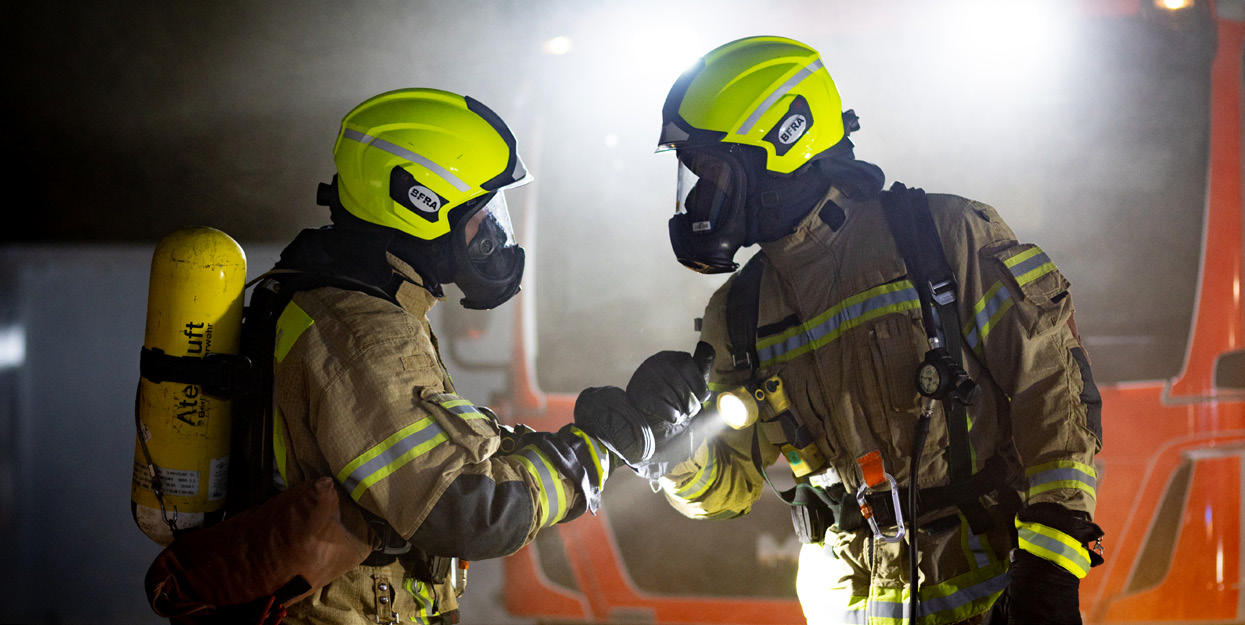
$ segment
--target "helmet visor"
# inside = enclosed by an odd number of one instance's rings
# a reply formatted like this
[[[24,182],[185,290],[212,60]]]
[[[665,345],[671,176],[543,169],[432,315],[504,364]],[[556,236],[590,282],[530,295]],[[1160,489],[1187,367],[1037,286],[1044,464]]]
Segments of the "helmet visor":
[[[515,257],[513,248],[518,248],[503,191],[498,191],[486,204],[468,216],[461,226],[465,245],[466,259],[483,276],[493,279],[505,277],[512,271]]]
[[[732,212],[730,203],[737,197],[736,186],[742,172],[736,172],[737,164],[719,152],[704,150],[680,150],[678,157],[678,178],[676,190],[676,214],[686,214],[692,233],[710,232],[719,228],[723,219],[728,218]]]

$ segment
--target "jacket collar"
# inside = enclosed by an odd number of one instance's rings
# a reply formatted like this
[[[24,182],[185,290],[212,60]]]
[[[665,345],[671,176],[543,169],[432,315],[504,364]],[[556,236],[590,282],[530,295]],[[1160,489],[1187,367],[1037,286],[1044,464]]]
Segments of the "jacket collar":
[[[848,229],[859,206],[847,198],[845,194],[836,187],[832,186],[824,197],[797,225],[792,233],[774,241],[759,243],[761,248],[776,269],[783,273],[799,269],[815,258],[823,256],[828,253],[833,242]],[[837,229],[832,229],[821,216],[821,212],[829,204],[839,207],[844,213],[845,218]]]
[[[432,308],[438,300],[424,285],[423,278],[412,266],[391,253],[387,252],[386,258],[393,271],[394,275],[401,279],[395,295],[400,305],[408,311],[413,313],[426,312]]]

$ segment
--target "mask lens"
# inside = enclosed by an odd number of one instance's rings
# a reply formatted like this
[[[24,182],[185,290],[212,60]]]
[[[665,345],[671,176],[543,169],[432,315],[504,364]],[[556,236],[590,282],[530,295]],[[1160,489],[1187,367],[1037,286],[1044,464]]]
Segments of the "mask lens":
[[[705,232],[715,230],[733,195],[734,175],[730,163],[709,152],[681,152],[679,157],[676,205],[676,214],[687,214],[693,232]]]
[[[466,255],[467,259],[480,274],[486,277],[495,279],[507,276],[513,268],[515,260],[514,250],[517,245],[503,193],[498,191],[489,202],[474,213],[462,224]]]

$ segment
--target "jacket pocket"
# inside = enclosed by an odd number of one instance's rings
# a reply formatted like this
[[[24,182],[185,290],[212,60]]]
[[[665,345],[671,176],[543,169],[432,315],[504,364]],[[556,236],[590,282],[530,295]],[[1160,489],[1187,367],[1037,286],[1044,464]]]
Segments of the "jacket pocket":
[[[1060,322],[1059,313],[1068,294],[1069,282],[1040,247],[1032,244],[1018,244],[992,254],[992,261],[1002,277],[1001,282],[1017,305],[1017,311],[1021,316],[1024,325],[1032,335],[1049,329]]]
[[[917,392],[915,382],[916,372],[920,362],[920,338],[914,325],[916,321],[906,315],[890,315],[878,321],[869,328],[869,345],[875,383],[879,386],[878,395],[883,401],[887,414],[910,412],[917,402]]]

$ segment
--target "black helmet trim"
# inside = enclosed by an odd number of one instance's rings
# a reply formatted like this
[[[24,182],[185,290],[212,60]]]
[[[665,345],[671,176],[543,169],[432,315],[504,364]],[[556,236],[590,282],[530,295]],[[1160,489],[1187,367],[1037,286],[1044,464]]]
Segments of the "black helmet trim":
[[[663,106],[662,114],[664,123],[658,142],[661,147],[680,147],[718,143],[726,136],[725,132],[698,129],[682,118],[678,111],[689,87],[695,78],[705,66],[705,60],[701,58],[678,78],[672,87]]]
[[[484,190],[494,191],[524,178],[527,174],[524,166],[517,155],[516,140],[508,127],[498,115],[482,103],[468,96],[464,97],[467,108],[481,117],[495,129],[506,144],[509,151],[507,164],[499,174],[480,185]]]
[[[451,172],[432,160],[408,149],[383,140],[349,128],[343,128],[343,137],[360,143],[370,147],[374,147],[422,166],[443,179],[460,192],[465,192],[471,187]]]

